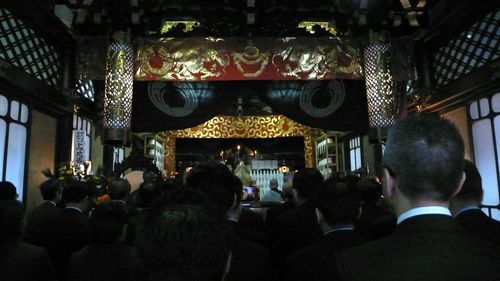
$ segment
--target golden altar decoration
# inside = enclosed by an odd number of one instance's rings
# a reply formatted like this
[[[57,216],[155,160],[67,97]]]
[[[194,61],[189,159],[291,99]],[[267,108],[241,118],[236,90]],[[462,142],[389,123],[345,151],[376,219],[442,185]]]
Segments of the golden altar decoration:
[[[313,141],[315,134],[315,129],[296,122],[282,115],[268,115],[266,116],[217,116],[204,123],[188,129],[167,131],[159,134],[167,141],[164,142],[165,160],[164,166],[168,177],[175,175],[175,147],[177,138],[264,138],[287,137],[304,137],[304,147],[305,163],[306,167],[314,167],[313,145]]]

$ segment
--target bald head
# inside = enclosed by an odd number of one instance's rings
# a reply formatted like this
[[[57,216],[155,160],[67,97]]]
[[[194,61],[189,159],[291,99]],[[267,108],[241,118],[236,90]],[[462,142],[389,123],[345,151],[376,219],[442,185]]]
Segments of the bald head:
[[[116,179],[110,182],[108,186],[108,194],[111,200],[126,200],[130,192],[131,188],[130,183],[125,179],[123,179],[119,178],[121,179]]]

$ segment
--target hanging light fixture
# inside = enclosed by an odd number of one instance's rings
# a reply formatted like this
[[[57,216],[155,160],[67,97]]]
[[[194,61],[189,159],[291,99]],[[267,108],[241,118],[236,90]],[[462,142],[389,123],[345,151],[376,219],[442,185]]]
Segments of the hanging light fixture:
[[[397,111],[397,105],[395,96],[394,83],[390,68],[390,46],[387,36],[380,34],[374,36],[370,33],[370,44],[364,49],[365,71],[365,79],[367,94],[369,122],[370,127],[388,127],[393,125]]]
[[[113,34],[111,43],[108,45],[105,84],[104,109],[104,142],[108,144],[127,144],[130,140],[130,135],[132,104],[133,78],[133,49],[129,41],[129,35],[125,32],[117,32]]]

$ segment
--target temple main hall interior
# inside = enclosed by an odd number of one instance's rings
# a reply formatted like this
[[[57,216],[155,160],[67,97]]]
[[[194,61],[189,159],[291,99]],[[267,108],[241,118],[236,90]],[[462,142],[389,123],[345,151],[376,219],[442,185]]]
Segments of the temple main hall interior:
[[[465,158],[475,163],[481,175],[484,194],[480,208],[489,217],[500,221],[500,1],[496,0],[234,0],[1,0],[0,5],[0,180],[10,182],[15,186],[18,198],[28,211],[44,202],[38,188],[47,178],[47,172],[60,179],[70,176],[95,180],[100,189],[103,180],[121,176],[130,182],[132,192],[138,189],[148,172],[182,182],[193,167],[202,162],[216,161],[226,166],[242,180],[244,207],[262,215],[267,204],[258,199],[270,191],[271,180],[277,180],[280,192],[300,169],[316,168],[324,178],[354,176],[381,179],[383,153],[388,129],[403,117],[421,112],[435,113],[450,120],[459,130],[465,145]]]

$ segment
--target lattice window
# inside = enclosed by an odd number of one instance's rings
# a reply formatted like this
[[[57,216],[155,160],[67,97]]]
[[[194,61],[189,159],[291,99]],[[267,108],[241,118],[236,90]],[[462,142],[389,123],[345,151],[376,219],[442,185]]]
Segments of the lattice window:
[[[361,160],[361,139],[359,136],[349,140],[349,144],[350,162],[350,167],[351,171],[353,171],[362,167]]]
[[[26,169],[27,141],[29,128],[30,110],[28,106],[16,100],[7,98],[6,96],[0,94],[0,181],[11,181],[15,186],[20,200],[24,200],[25,196],[25,175]]]
[[[471,103],[468,110],[471,127],[474,155],[474,161],[481,175],[484,194],[482,205],[484,212],[495,219],[500,220],[500,200],[498,183],[500,178],[500,92],[486,98],[482,98]]]
[[[30,28],[21,21],[17,19],[8,11],[0,8],[0,58],[1,58],[22,69],[29,74],[45,82],[51,86],[55,86],[59,84],[61,77],[61,71],[62,67],[59,55],[53,46],[49,44],[46,40],[39,36]]]
[[[490,61],[494,60],[500,56],[500,11],[496,11],[488,14],[483,20],[476,23],[469,29],[463,32],[456,38],[448,43],[447,45],[440,48],[434,57],[433,64],[435,75],[436,86],[441,87],[447,84],[451,81],[457,79],[466,74]]]
[[[79,95],[88,99],[92,101],[94,101],[94,87],[92,81],[93,80],[78,80],[76,84],[75,89],[78,94]]]

